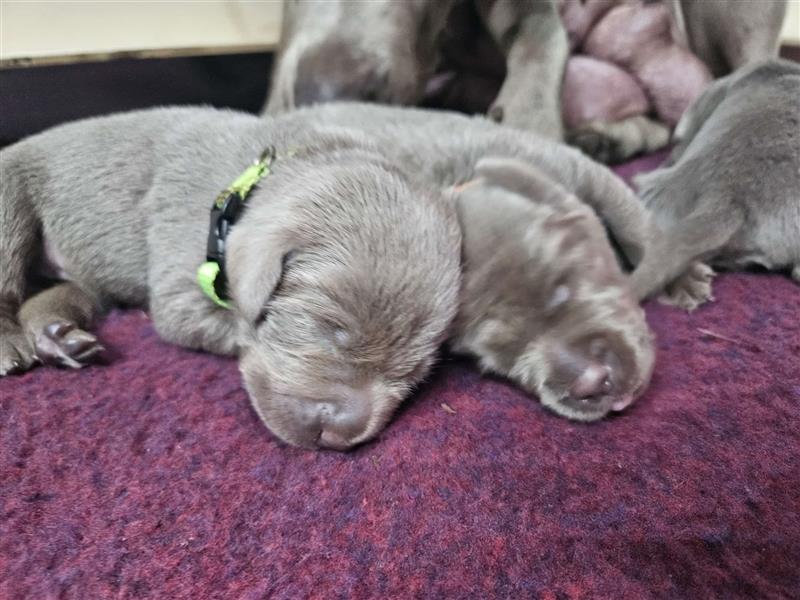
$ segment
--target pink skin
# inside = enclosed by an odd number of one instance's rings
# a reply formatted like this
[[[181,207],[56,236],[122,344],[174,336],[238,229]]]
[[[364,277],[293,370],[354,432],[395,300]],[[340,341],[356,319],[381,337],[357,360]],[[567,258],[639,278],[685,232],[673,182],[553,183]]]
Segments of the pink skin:
[[[673,40],[671,33],[671,20],[669,10],[664,4],[644,4],[634,2],[619,5],[610,10],[594,27],[584,41],[584,52],[597,58],[614,63],[637,78],[652,102],[659,119],[670,125],[675,125],[691,102],[699,96],[712,79],[710,72],[700,60]]]
[[[667,125],[674,125],[688,106],[705,88],[711,80],[710,73],[704,64],[674,39],[669,9],[663,4],[645,4],[635,1],[607,0],[558,0],[560,13],[566,29],[573,54],[568,61],[563,83],[562,103],[565,126],[575,129],[592,121],[614,122],[633,116],[654,113]],[[428,83],[427,98],[436,105],[472,112],[486,112],[500,87],[503,58],[496,48],[477,32],[471,31],[468,48],[450,53],[448,62],[455,70],[448,76],[435,78]]]
[[[568,60],[562,90],[562,104],[564,123],[567,128],[577,128],[595,120],[608,121],[618,121],[631,116],[647,114],[650,104],[641,87],[633,77],[615,65],[588,56],[576,55]]]
[[[559,0],[558,5],[561,18],[567,33],[571,51],[575,51],[581,46],[585,37],[600,18],[616,4],[616,0]]]

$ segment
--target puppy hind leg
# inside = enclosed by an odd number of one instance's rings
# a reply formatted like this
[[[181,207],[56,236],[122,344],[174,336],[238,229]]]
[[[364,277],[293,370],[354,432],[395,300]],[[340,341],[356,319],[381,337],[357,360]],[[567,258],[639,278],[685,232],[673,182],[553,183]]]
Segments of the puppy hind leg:
[[[47,289],[25,301],[19,312],[19,322],[37,358],[44,364],[77,368],[98,360],[102,356],[103,348],[95,336],[86,331],[90,326],[99,304],[88,294],[72,282],[66,282]]]
[[[0,377],[17,372],[28,370],[34,363],[33,350],[22,331],[17,318],[17,312],[25,295],[27,286],[26,277],[32,258],[36,256],[37,232],[39,224],[32,207],[25,195],[28,188],[25,181],[23,160],[15,160],[15,149],[11,147],[0,153]]]

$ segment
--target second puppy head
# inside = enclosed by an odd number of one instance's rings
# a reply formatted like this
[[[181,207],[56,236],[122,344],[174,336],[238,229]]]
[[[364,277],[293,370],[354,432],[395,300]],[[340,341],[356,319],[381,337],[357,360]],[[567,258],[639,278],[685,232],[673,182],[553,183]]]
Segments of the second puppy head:
[[[463,235],[463,279],[460,310],[451,344],[454,350],[476,356],[482,368],[508,377],[530,392],[538,395],[544,405],[562,416],[581,421],[592,421],[629,406],[643,391],[650,379],[654,361],[653,341],[643,313],[617,263],[601,222],[591,209],[533,167],[517,160],[485,159],[477,166],[478,178],[455,193]]]

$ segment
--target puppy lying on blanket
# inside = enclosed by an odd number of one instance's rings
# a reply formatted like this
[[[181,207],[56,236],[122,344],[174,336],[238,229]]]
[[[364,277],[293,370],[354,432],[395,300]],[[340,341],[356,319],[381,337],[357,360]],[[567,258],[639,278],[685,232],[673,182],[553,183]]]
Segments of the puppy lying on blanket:
[[[375,436],[413,385],[423,378],[457,310],[460,240],[456,212],[441,190],[474,178],[476,162],[487,154],[524,159],[577,193],[602,214],[633,263],[640,259],[648,228],[638,201],[620,180],[576,151],[479,120],[449,114],[343,104],[301,111],[270,120],[210,109],[159,109],[78,122],[34,136],[0,153],[3,174],[0,209],[0,266],[3,272],[0,313],[2,373],[29,368],[36,359],[77,367],[98,352],[98,342],[86,330],[95,311],[111,303],[147,305],[160,336],[177,344],[223,354],[239,353],[244,379],[258,414],[275,434],[293,444],[344,449]],[[605,289],[618,288],[613,294],[584,294],[593,284],[557,284],[551,294],[575,326],[570,337],[562,330],[550,354],[526,353],[507,374],[543,395],[559,413],[588,420],[629,403],[650,375],[652,356],[641,311],[623,297],[621,275],[603,268]],[[262,178],[248,191],[240,217],[220,223],[231,196],[218,208],[210,237],[207,205],[267,143],[275,145],[283,157],[263,166]],[[31,297],[26,279],[40,250],[67,281]],[[215,264],[227,275],[228,285],[204,295],[194,278],[211,238],[211,255],[225,245]],[[580,229],[569,243],[597,252],[597,236]],[[575,220],[574,207],[565,201],[550,204],[550,211],[564,213],[565,224]],[[541,308],[536,297],[515,307],[522,319]],[[520,240],[523,266],[540,239]],[[508,280],[490,293],[511,295],[520,284]],[[519,332],[521,350],[538,331],[535,325]],[[456,341],[468,350],[473,318]],[[524,184],[531,200],[540,195],[541,184]],[[468,209],[461,215],[466,228],[474,222]],[[219,306],[227,290],[232,311]],[[475,191],[465,195],[464,203],[475,204]],[[620,310],[606,311],[611,296]],[[513,175],[511,183],[538,177]],[[534,280],[523,289],[544,288]],[[591,221],[585,205],[580,220]],[[521,192],[511,186],[516,203]],[[230,226],[227,239],[219,232]]]
[[[509,377],[525,389],[538,395],[544,405],[571,419],[588,421],[598,419],[612,410],[623,410],[641,394],[649,380],[654,360],[653,344],[643,313],[617,263],[599,219],[589,207],[525,163],[516,160],[484,159],[477,164],[478,178],[456,189],[463,234],[464,254],[462,300],[450,343],[453,350],[476,356],[483,369]]]
[[[658,248],[646,259],[663,263],[658,272],[645,266],[636,285],[652,288],[677,273],[685,271],[688,262],[702,260],[721,267],[738,269],[755,264],[771,269],[790,269],[795,280],[800,281],[800,66],[790,61],[774,60],[744,68],[715,82],[689,109],[676,128],[676,145],[665,167],[636,179],[640,194],[656,223],[665,233]]]
[[[460,232],[454,207],[429,188],[419,186],[394,167],[366,137],[353,132],[268,121],[254,116],[207,109],[157,109],[83,121],[51,129],[3,150],[0,213],[0,375],[29,368],[36,359],[75,366],[97,352],[97,341],[86,330],[96,309],[114,302],[148,307],[159,335],[175,344],[222,354],[239,354],[254,405],[272,432],[292,444],[342,449],[370,438],[380,431],[411,387],[424,377],[456,312],[459,283]],[[194,277],[206,254],[211,202],[271,143],[282,154],[247,196],[245,208],[224,243],[224,266],[232,311],[216,305],[199,287]],[[68,280],[28,299],[26,276],[44,245]]]
[[[479,181],[455,193],[464,237],[464,284],[461,307],[452,335],[452,348],[476,356],[484,368],[511,378],[560,414],[580,420],[594,420],[629,404],[644,388],[652,370],[653,350],[644,316],[614,258],[602,226],[591,206],[601,215],[631,263],[638,262],[649,234],[646,214],[636,196],[607,169],[565,145],[548,142],[479,117],[471,118],[451,113],[354,104],[334,103],[296,111],[281,118],[311,124],[327,123],[367,132],[408,177],[440,189],[458,186],[480,175]]]

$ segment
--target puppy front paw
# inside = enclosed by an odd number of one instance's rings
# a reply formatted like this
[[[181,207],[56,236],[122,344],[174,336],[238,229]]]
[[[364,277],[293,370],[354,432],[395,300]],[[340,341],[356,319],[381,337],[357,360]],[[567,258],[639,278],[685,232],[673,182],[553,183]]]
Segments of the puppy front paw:
[[[690,312],[706,302],[714,300],[712,289],[712,283],[715,273],[712,268],[701,262],[693,262],[681,276],[666,287],[664,292],[658,298],[659,302],[681,308]]]
[[[582,151],[586,155],[603,164],[615,164],[623,161],[631,155],[624,147],[624,143],[603,131],[601,126],[596,123],[591,123],[580,128],[568,131],[566,138],[566,142]]]

